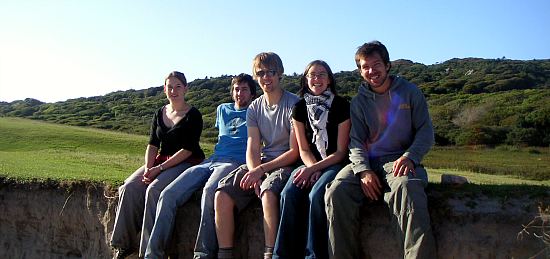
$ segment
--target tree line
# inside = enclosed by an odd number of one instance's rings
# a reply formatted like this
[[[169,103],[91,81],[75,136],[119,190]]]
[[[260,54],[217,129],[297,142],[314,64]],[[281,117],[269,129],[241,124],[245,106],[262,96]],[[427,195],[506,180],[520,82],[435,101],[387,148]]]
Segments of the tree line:
[[[426,65],[406,60],[397,60],[392,62],[392,73],[403,77],[419,86],[427,98],[435,130],[437,145],[498,145],[502,144],[526,146],[550,146],[550,60],[522,60],[465,58],[465,59],[452,59],[442,63]],[[21,117],[70,125],[100,128],[138,134],[148,134],[150,121],[154,112],[166,102],[162,85],[140,90],[117,91],[101,96],[71,99],[54,103],[45,103],[31,98],[10,102],[0,102],[0,116]],[[199,79],[190,82],[190,88],[186,97],[189,103],[198,108],[203,115],[204,123],[202,141],[216,142],[217,132],[214,128],[216,106],[223,102],[230,102],[229,87],[232,76],[224,75],[218,77]],[[335,74],[339,94],[351,99],[356,93],[362,79],[357,71],[342,71]],[[298,93],[300,74],[284,75],[282,82],[284,88],[294,93]]]

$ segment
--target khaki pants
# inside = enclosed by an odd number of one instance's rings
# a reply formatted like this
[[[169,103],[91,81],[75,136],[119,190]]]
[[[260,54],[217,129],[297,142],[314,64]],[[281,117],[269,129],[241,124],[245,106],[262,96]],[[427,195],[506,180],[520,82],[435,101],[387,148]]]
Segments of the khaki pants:
[[[435,244],[430,224],[430,218],[427,205],[427,199],[424,189],[427,184],[427,174],[424,168],[420,166],[415,168],[415,176],[394,177],[392,171],[393,160],[389,161],[382,161],[370,164],[377,174],[383,186],[384,200],[388,205],[392,219],[392,223],[396,226],[402,258],[436,258]],[[360,247],[361,249],[360,230],[361,208],[368,198],[363,194],[359,176],[354,175],[350,164],[341,170],[333,181],[327,185],[325,198],[329,229],[329,252],[330,258],[344,259],[349,258],[361,258]]]
[[[111,241],[111,246],[115,248],[124,249],[139,249],[140,256],[144,255],[150,233],[155,221],[155,214],[160,194],[164,188],[180,175],[184,171],[192,165],[188,163],[183,162],[166,170],[157,176],[155,180],[148,185],[142,182],[144,171],[144,167],[139,168],[130,176],[125,180],[123,185],[119,187],[119,199]],[[141,231],[141,238],[139,234]]]

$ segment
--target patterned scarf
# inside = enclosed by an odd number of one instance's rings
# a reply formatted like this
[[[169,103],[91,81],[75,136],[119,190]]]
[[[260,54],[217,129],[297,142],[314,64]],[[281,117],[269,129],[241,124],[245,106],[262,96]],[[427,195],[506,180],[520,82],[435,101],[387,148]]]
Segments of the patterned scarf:
[[[306,102],[306,106],[308,115],[308,119],[310,123],[313,130],[313,136],[312,141],[316,146],[322,158],[323,159],[327,157],[326,152],[327,147],[328,149],[328,136],[326,127],[328,119],[328,113],[335,95],[328,89],[321,94],[317,96],[307,93],[304,94],[304,98]]]

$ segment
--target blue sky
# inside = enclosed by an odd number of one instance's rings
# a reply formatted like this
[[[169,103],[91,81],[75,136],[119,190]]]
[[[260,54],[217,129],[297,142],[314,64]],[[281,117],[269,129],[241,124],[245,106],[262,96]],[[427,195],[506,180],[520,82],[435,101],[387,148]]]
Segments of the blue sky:
[[[388,47],[391,60],[407,59],[426,64],[433,64],[457,57],[505,58],[526,60],[550,58],[550,1],[469,0],[457,1],[372,1],[368,0],[346,1],[221,1],[125,1],[1,0],[0,5],[0,101],[12,101],[29,97],[48,102],[106,94],[116,90],[139,89],[162,85],[164,76],[172,70],[184,71],[189,81],[207,76],[234,75],[242,72],[251,73],[251,61],[256,54],[263,51],[274,51],[281,56],[287,74],[302,72],[306,64],[315,59],[322,59],[328,62],[334,72],[354,70],[353,56],[357,47],[363,43],[376,39],[381,41]]]

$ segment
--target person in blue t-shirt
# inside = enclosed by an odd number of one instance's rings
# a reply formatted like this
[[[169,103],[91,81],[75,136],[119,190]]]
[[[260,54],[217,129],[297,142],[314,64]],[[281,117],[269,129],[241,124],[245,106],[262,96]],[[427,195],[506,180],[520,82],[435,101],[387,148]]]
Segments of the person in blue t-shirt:
[[[256,94],[256,83],[250,75],[243,73],[233,78],[231,83],[230,90],[234,103],[228,103],[220,104],[217,108],[216,126],[219,130],[218,141],[215,147],[213,155],[200,164],[189,168],[184,172],[162,191],[158,204],[155,223],[149,239],[141,242],[148,242],[145,258],[165,258],[164,251],[172,235],[177,208],[185,203],[195,191],[204,186],[201,203],[201,220],[195,250],[196,252],[209,251],[214,254],[217,250],[217,242],[214,219],[214,196],[219,180],[245,162],[247,137],[246,116],[248,106]]]

